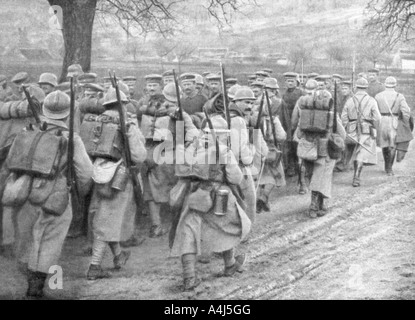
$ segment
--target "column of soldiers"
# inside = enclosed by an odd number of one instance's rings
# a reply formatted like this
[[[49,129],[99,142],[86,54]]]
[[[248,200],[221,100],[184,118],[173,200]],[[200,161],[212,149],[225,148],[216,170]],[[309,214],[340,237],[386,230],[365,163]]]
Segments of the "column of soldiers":
[[[237,78],[224,78],[220,73],[185,73],[174,79],[174,71],[145,75],[145,94],[137,101],[137,77],[128,75],[118,82],[119,93],[113,86],[112,79],[105,76],[99,84],[97,73],[83,73],[81,65],[70,65],[67,77],[75,82],[74,144],[75,152],[74,165],[84,210],[73,210],[69,200],[53,215],[38,198],[44,191],[43,199],[54,196],[54,186],[65,185],[67,158],[60,156],[57,163],[58,173],[51,178],[31,178],[27,198],[5,201],[11,190],[20,190],[29,175],[13,169],[13,150],[20,133],[36,123],[23,88],[27,90],[46,130],[67,141],[71,90],[69,82],[58,84],[56,75],[43,72],[37,84],[31,83],[28,73],[20,72],[11,79],[16,90],[9,88],[6,76],[0,75],[0,115],[2,130],[0,139],[1,161],[0,181],[2,194],[1,221],[1,243],[4,256],[16,255],[19,269],[28,279],[27,297],[41,297],[49,268],[58,263],[64,240],[68,236],[88,235],[84,252],[91,257],[86,279],[93,280],[111,277],[101,266],[107,246],[111,249],[115,271],[124,267],[132,253],[124,248],[138,246],[146,239],[140,232],[140,214],[145,214],[150,223],[149,238],[158,238],[169,232],[170,255],[182,258],[184,291],[192,291],[200,282],[195,270],[197,257],[212,252],[219,254],[224,262],[223,276],[231,276],[242,271],[246,260],[245,253],[236,254],[240,243],[247,240],[254,225],[257,214],[271,211],[269,199],[273,189],[286,186],[286,177],[298,176],[299,194],[312,194],[308,213],[311,218],[321,217],[328,213],[334,171],[347,171],[350,163],[354,165],[353,187],[360,187],[363,166],[377,164],[376,145],[382,148],[386,174],[393,175],[392,167],[395,160],[402,161],[412,138],[413,121],[404,96],[396,91],[397,80],[389,76],[383,85],[378,81],[379,71],[374,69],[360,75],[353,89],[352,82],[337,74],[332,76],[310,73],[302,84],[298,74],[291,72],[284,73],[286,89],[280,94],[280,86],[268,68],[249,76],[247,86],[240,85]],[[125,113],[126,142],[118,136],[120,124],[119,104]],[[142,190],[139,201],[135,199],[133,174],[140,178]],[[139,171],[127,169],[126,148]],[[162,220],[164,212],[169,212],[173,222],[169,229]],[[60,196],[70,198],[67,190],[63,187]],[[309,122],[317,117],[323,122],[317,125]]]

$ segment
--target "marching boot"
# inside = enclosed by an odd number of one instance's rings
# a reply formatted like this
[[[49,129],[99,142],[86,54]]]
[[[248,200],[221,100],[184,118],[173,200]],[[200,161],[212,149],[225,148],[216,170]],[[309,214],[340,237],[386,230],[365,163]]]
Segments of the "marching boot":
[[[28,288],[26,294],[27,298],[42,298],[44,294],[43,291],[44,285],[47,277],[46,273],[39,272],[35,272],[31,270],[28,270],[27,278],[28,280]]]
[[[87,275],[87,280],[93,280],[102,279],[111,278],[111,274],[102,270],[101,266],[99,265],[97,265],[91,264],[88,270]]]
[[[389,148],[382,148],[382,152],[384,160],[384,164],[385,172],[388,173],[389,167],[389,157],[390,159],[389,152]]]
[[[243,267],[246,262],[247,258],[245,254],[242,254],[235,257],[235,249],[231,249],[224,252],[223,253],[223,258],[225,267],[223,276],[227,277],[231,277],[237,272],[242,273],[243,271]]]
[[[360,185],[360,172],[358,176],[359,166],[359,165],[357,161],[354,161],[354,173],[353,184],[352,182],[353,187],[359,187]]]
[[[114,267],[116,270],[120,270],[123,266],[125,266],[127,262],[130,257],[131,253],[130,251],[121,251],[121,253],[113,258]]]
[[[320,217],[325,216],[328,212],[329,211],[327,203],[328,201],[328,199],[323,196],[324,195],[320,193],[318,194],[319,198],[319,212],[316,214]]]
[[[392,170],[395,159],[396,153],[396,148],[390,148],[389,153],[389,170],[388,174],[389,176],[393,176],[394,175],[393,168]]]
[[[182,257],[183,276],[184,284],[183,291],[193,291],[201,282],[196,276],[195,268],[196,260],[196,254],[183,254]]]
[[[318,216],[319,208],[319,193],[315,191],[312,191],[311,194],[311,202],[309,210],[309,214],[310,218],[315,218]]]
[[[306,181],[305,177],[306,169],[304,165],[300,165],[299,171],[300,169],[299,182],[300,185],[299,190],[299,194],[303,195],[307,193],[308,190],[307,189]]]

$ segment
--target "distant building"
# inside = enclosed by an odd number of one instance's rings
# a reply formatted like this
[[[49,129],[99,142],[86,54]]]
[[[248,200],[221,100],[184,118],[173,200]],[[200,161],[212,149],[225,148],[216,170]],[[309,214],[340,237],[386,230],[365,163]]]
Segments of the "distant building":
[[[415,50],[405,49],[400,48],[398,51],[395,55],[393,61],[393,66],[400,69],[404,72],[415,73]]]

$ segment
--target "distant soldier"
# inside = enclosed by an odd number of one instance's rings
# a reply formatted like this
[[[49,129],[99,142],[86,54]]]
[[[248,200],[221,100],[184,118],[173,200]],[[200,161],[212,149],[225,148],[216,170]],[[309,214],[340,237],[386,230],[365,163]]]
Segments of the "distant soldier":
[[[332,95],[326,90],[317,90],[317,82],[314,80],[308,80],[306,84],[306,89],[307,95],[301,97],[297,102],[293,115],[293,128],[297,127],[295,134],[295,138],[299,140],[298,151],[298,155],[302,162],[301,167],[304,177],[300,178],[300,183],[304,184],[306,179],[310,182],[309,187],[311,191],[311,202],[309,210],[309,217],[314,218],[323,216],[328,213],[328,200],[331,196],[333,171],[336,161],[331,158],[328,144],[333,124],[333,116]],[[344,140],[346,136],[340,121],[336,119],[338,121],[337,132],[340,136]],[[310,126],[309,118],[321,119]]]
[[[229,277],[242,272],[246,259],[245,254],[236,255],[235,249],[251,230],[251,223],[240,203],[240,195],[234,192],[244,179],[243,174],[234,155],[225,144],[220,142],[216,144],[213,135],[219,137],[219,141],[226,141],[227,125],[225,120],[220,116],[212,119],[213,131],[209,130],[208,125],[205,121],[204,133],[185,150],[186,158],[192,160],[191,165],[183,165],[186,173],[180,179],[180,183],[188,184],[188,191],[184,195],[183,207],[177,223],[177,227],[172,229],[171,256],[181,256],[183,275],[183,291],[191,291],[199,285],[201,281],[196,272],[196,256],[213,252],[221,254],[224,262],[223,276]],[[205,159],[215,159],[211,162],[207,163]],[[220,138],[225,133],[225,139]]]
[[[163,82],[163,86],[165,86],[170,83],[174,83],[174,77],[173,70],[167,70],[169,71],[165,71],[162,75]]]
[[[7,77],[4,75],[0,75],[0,102],[7,102],[12,100],[13,94],[13,93],[12,89],[8,86],[7,81]]]
[[[139,109],[142,107],[147,107],[151,106],[155,109],[156,105],[161,105],[165,99],[162,93],[162,76],[157,74],[150,74],[145,76],[146,85],[145,89],[147,94],[141,98],[138,102],[137,111],[137,118],[140,124],[141,119],[139,116]]]
[[[92,201],[94,203],[93,228],[94,241],[91,262],[87,274],[87,280],[93,280],[110,277],[111,275],[103,270],[101,266],[107,246],[109,246],[113,255],[114,269],[121,269],[126,263],[130,255],[130,251],[122,251],[120,242],[131,238],[134,232],[134,220],[137,208],[137,205],[134,198],[134,193],[132,181],[123,158],[118,161],[97,157],[94,162],[94,191]],[[146,158],[146,150],[144,146],[144,138],[140,130],[132,119],[128,117],[126,120],[128,142],[130,149],[132,162],[135,164],[142,164]],[[119,116],[118,103],[115,89],[111,88],[105,95],[103,105],[106,109],[103,115],[107,116],[107,122],[113,119],[114,123],[119,123]],[[123,109],[128,100],[124,93],[120,91],[120,97]],[[118,185],[114,186],[117,181]]]
[[[141,129],[146,141],[147,158],[142,167],[141,172],[143,183],[143,193],[144,201],[148,203],[151,223],[150,236],[152,238],[160,237],[168,231],[163,228],[160,213],[161,206],[168,203],[169,199],[169,192],[176,183],[177,178],[175,176],[174,163],[165,163],[160,161],[163,149],[160,146],[166,145],[166,154],[173,154],[175,149],[175,142],[179,144],[176,133],[176,122],[178,118],[176,87],[172,82],[163,89],[163,102],[152,100],[147,104],[140,107],[137,116],[141,121]],[[194,137],[198,137],[198,131],[187,113],[183,112],[184,129],[185,135],[183,143],[190,143]],[[154,89],[149,86],[149,91]]]
[[[123,77],[123,82],[127,85],[129,89],[129,94],[126,96],[129,97],[130,99],[134,99],[135,95],[135,91],[137,79],[135,76],[125,76],[127,77]]]
[[[267,73],[270,78],[272,76],[273,70],[269,68],[265,68],[261,70],[266,73]]]
[[[282,111],[282,108],[286,108],[282,98],[279,97],[278,93],[279,87],[278,82],[276,78],[267,78],[264,80],[264,84],[265,88],[268,92],[269,97],[271,102],[271,108],[274,114],[275,112],[279,118]]]
[[[107,92],[112,86],[111,82],[111,78],[108,76],[102,78],[102,83],[104,88],[104,92]]]
[[[18,72],[11,80],[11,82],[15,84],[18,92],[16,94],[16,99],[14,100],[20,100],[25,98],[24,92],[23,91],[23,86],[29,87],[27,86],[36,86],[33,84],[29,83],[29,74],[26,72]]]
[[[181,88],[182,86],[184,94],[181,99],[181,105],[183,109],[191,118],[194,124],[197,128],[201,128],[201,123],[204,117],[203,108],[208,99],[204,96],[199,94],[196,88],[196,76],[191,73],[185,73],[180,76]]]
[[[298,73],[288,72],[284,74],[286,86],[286,91],[282,94],[282,98],[287,108],[287,112],[282,114],[282,116],[280,119],[283,127],[287,134],[287,139],[283,150],[284,156],[284,165],[286,173],[289,177],[294,176],[297,172],[298,157],[297,156],[297,143],[291,139],[294,131],[291,127],[291,121],[292,113],[296,104],[296,103],[301,96],[305,94],[303,92],[298,86]]]
[[[207,75],[206,78],[207,82],[207,86],[209,90],[209,94],[208,98],[210,99],[214,97],[218,94],[222,92],[221,77],[220,75],[211,73],[212,74]]]
[[[248,86],[251,86],[252,83],[256,81],[257,76],[254,74],[252,75],[248,75],[247,79],[248,78],[247,84],[248,82]]]
[[[329,75],[320,75],[315,78],[318,84],[318,90],[326,90],[332,93],[332,89],[331,76]]]
[[[356,92],[352,98],[347,101],[343,110],[341,118],[343,125],[346,129],[347,134],[351,137],[347,143],[355,143],[355,149],[351,160],[354,161],[354,170],[353,187],[360,187],[360,175],[364,165],[377,165],[376,136],[376,130],[375,128],[376,122],[380,120],[381,116],[379,112],[376,100],[367,94],[368,82],[363,78],[361,78],[356,81]]]
[[[65,170],[67,163],[66,149],[62,150],[52,145],[43,145],[41,139],[38,146],[41,155],[42,150],[62,155],[57,163],[58,173],[48,178],[33,177],[34,181],[31,188],[30,194],[17,216],[19,231],[19,245],[21,254],[19,258],[20,263],[27,266],[27,270],[21,270],[27,272],[28,288],[26,295],[30,297],[39,298],[43,296],[43,288],[51,267],[59,265],[59,260],[64,242],[72,219],[72,208],[67,186]],[[61,91],[54,91],[46,97],[43,106],[44,119],[48,127],[48,134],[55,134],[63,139],[68,140],[68,129],[66,122],[70,112],[70,98]],[[81,194],[85,193],[90,187],[93,168],[92,164],[87,154],[83,142],[76,133],[74,139],[74,164],[77,176],[77,185]]]
[[[38,83],[40,87],[44,92],[46,96],[50,93],[54,91],[58,84],[56,75],[55,75],[51,73],[44,73],[40,75],[39,81]]]
[[[385,90],[385,86],[378,80],[380,71],[378,69],[374,68],[368,70],[368,75],[367,79],[369,83],[369,85],[367,89],[367,92],[371,97],[375,98],[376,95],[381,92]]]
[[[379,125],[378,140],[378,145],[382,150],[385,163],[385,170],[388,176],[394,175],[392,168],[395,158],[397,144],[396,146],[397,138],[399,142],[398,129],[399,120],[407,124],[409,121],[411,111],[404,96],[396,91],[397,81],[395,77],[388,77],[385,82],[386,90],[376,95],[375,99],[376,99],[381,117]]]
[[[270,77],[269,73],[268,73],[264,71],[260,70],[255,73],[256,77],[256,81],[261,82],[263,82],[266,78]]]
[[[207,94],[208,92],[206,88],[205,89],[205,84],[203,78],[204,77],[198,74],[195,74],[196,88],[197,91],[199,95],[202,95],[206,97],[207,100]]]
[[[81,98],[82,94],[82,88],[79,86],[78,81],[78,77],[82,75],[84,73],[82,68],[80,64],[73,64],[69,66],[67,70],[67,81],[69,82],[71,77],[72,78],[74,79],[75,91],[75,99],[77,100]]]
[[[262,98],[264,86],[264,83],[260,81],[256,81],[252,83],[250,87],[253,92],[255,97],[254,107],[256,110],[259,106]]]
[[[358,74],[358,79],[363,78],[367,80],[368,80],[368,75],[366,73],[362,72]]]
[[[81,95],[79,98],[83,97],[84,95],[84,88],[86,84],[93,83],[97,83],[97,74],[95,73],[83,73],[82,75],[78,76],[78,84]]]
[[[342,158],[336,165],[335,170],[338,171],[349,171],[350,162],[353,152],[355,144],[350,141],[350,139],[346,139],[345,144],[345,149],[343,153]],[[341,90],[342,94],[338,98],[338,105],[337,103],[338,110],[338,114],[341,115],[343,111],[345,105],[347,101],[353,97],[352,87],[352,83],[349,79],[341,83]]]

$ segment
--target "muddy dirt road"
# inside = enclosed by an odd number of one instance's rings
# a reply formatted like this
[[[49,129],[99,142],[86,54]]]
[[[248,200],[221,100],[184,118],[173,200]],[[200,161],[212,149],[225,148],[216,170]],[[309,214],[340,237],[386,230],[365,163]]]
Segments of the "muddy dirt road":
[[[223,268],[221,259],[213,258],[209,265],[197,264],[198,275],[204,280],[194,293],[181,293],[181,265],[179,259],[169,258],[167,235],[160,239],[147,239],[143,245],[132,250],[132,256],[124,270],[114,274],[112,279],[88,282],[84,279],[90,258],[81,255],[85,239],[67,239],[61,261],[64,274],[63,290],[46,292],[49,297],[84,299],[308,299],[415,299],[415,162],[415,152],[413,145],[403,163],[395,164],[395,177],[387,177],[383,170],[383,161],[379,152],[379,166],[366,167],[362,174],[362,186],[356,189],[351,186],[352,172],[336,173],[334,179],[334,190],[330,213],[324,217],[311,220],[306,216],[310,194],[303,196],[297,194],[294,179],[289,181],[288,189],[275,192],[272,202],[272,212],[259,215],[249,241],[237,249],[242,252],[246,252],[249,258],[245,272],[232,278],[218,277]],[[0,298],[22,299],[26,289],[26,279],[16,271],[16,262],[0,257]],[[113,267],[109,251],[103,266],[108,269]]]

